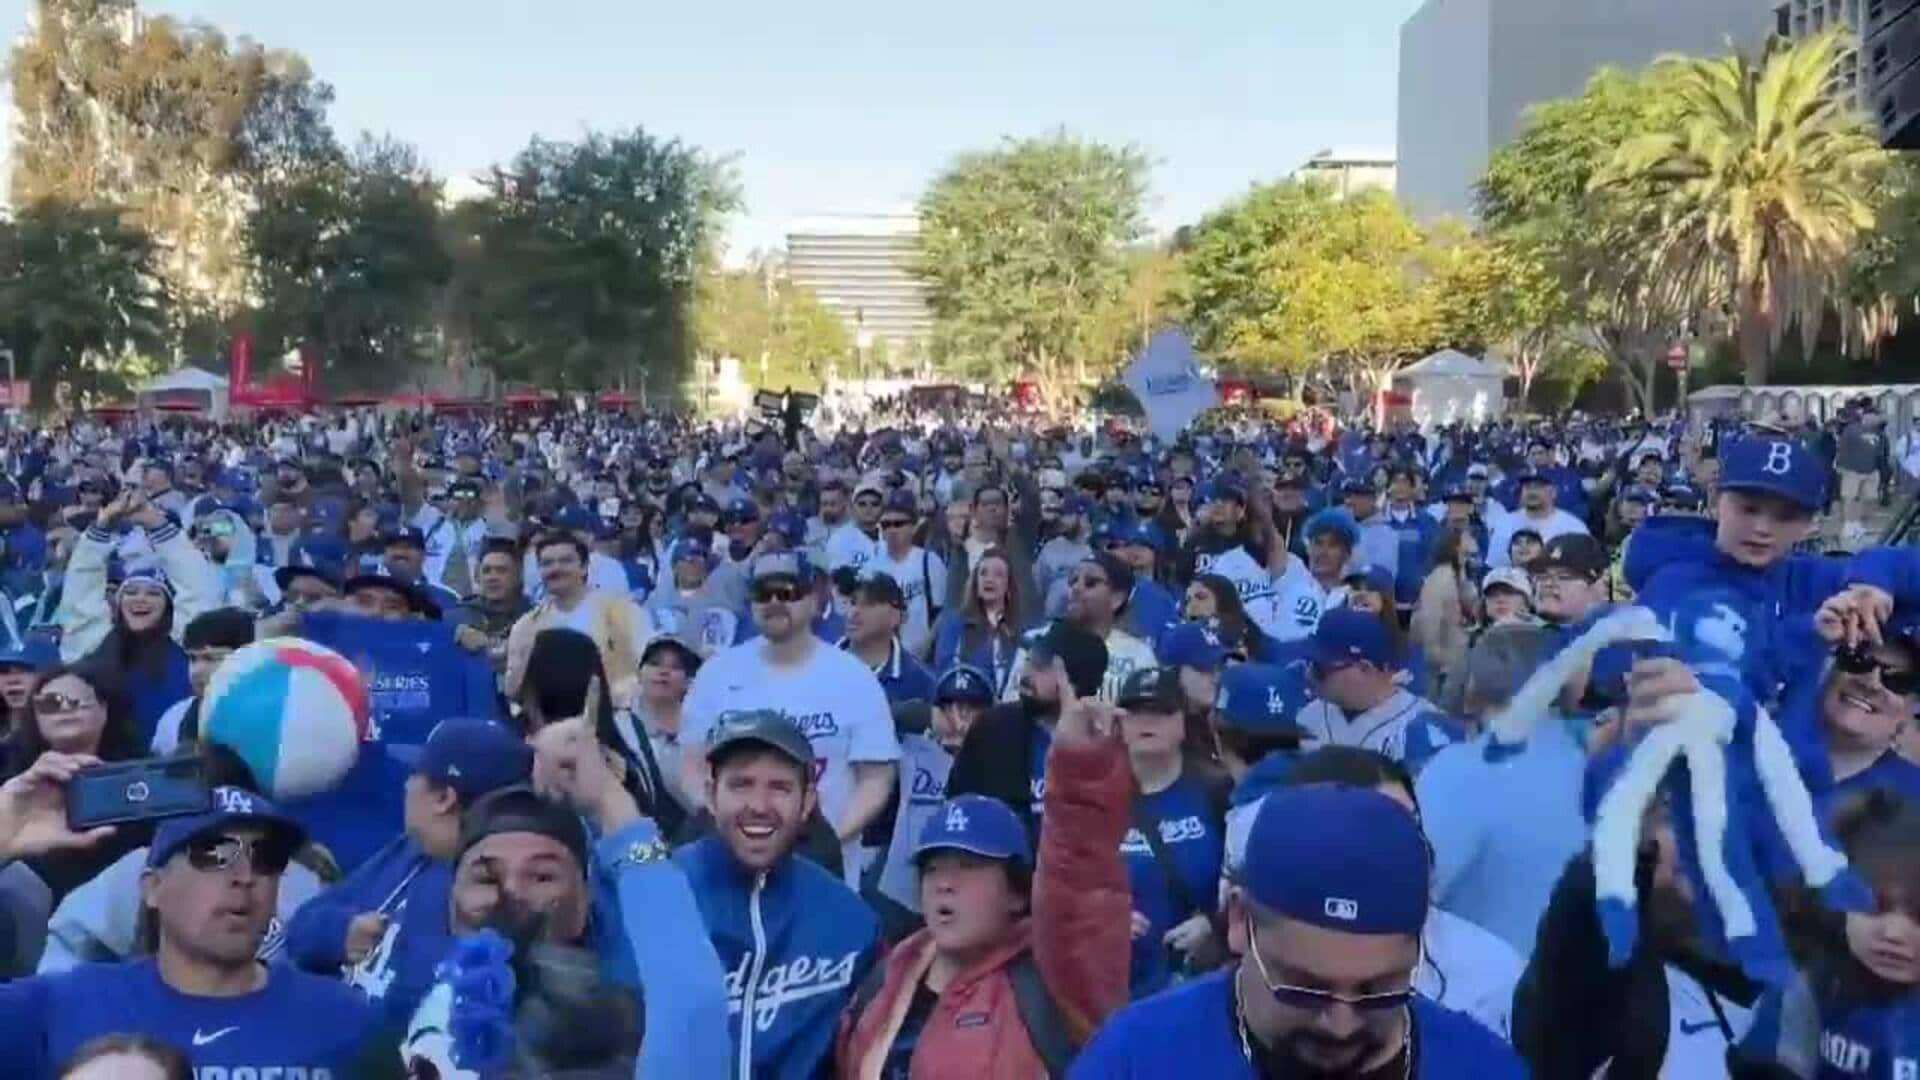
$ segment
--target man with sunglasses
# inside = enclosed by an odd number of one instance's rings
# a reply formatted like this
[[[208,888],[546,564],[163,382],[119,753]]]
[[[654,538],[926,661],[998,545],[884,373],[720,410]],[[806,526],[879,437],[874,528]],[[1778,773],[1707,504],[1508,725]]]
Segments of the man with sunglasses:
[[[1436,1080],[1445,1076],[1495,1080],[1525,1075],[1509,1047],[1471,1018],[1432,1003],[1413,991],[1428,911],[1429,858],[1418,824],[1403,806],[1378,791],[1328,785],[1281,789],[1266,796],[1253,824],[1238,882],[1226,906],[1230,945],[1242,958],[1227,969],[1121,1012],[1091,1043],[1075,1065],[1074,1077],[1339,1077],[1360,1080]]]
[[[778,713],[797,726],[812,744],[820,808],[845,847],[843,864],[850,882],[857,881],[861,863],[857,844],[863,830],[884,812],[896,782],[900,750],[887,700],[878,680],[861,660],[820,640],[812,630],[819,600],[814,567],[801,551],[758,555],[749,562],[751,614],[760,636],[718,652],[700,668],[686,699],[681,737],[685,747],[704,746],[718,718],[728,713],[764,710]],[[706,790],[708,781],[702,754],[687,753],[686,790]]]
[[[924,658],[929,655],[932,642],[931,628],[940,611],[940,603],[948,594],[948,570],[942,559],[914,542],[919,520],[918,507],[911,493],[897,490],[885,500],[879,522],[881,544],[863,569],[893,578],[905,597],[899,636],[904,647],[916,657]]]
[[[281,874],[305,839],[302,829],[263,798],[236,788],[220,787],[206,812],[164,820],[156,829],[141,887],[142,917],[152,925],[153,956],[125,963],[95,964],[0,986],[0,1058],[9,1077],[53,1077],[58,1066],[89,1041],[108,1034],[145,1035],[177,1047],[202,1076],[346,1077],[372,1024],[372,1012],[355,991],[341,983],[255,959],[275,913]],[[11,847],[63,831],[62,788],[74,770],[46,768],[34,783],[0,793],[0,827],[9,833],[0,847]],[[68,834],[54,843],[67,846],[83,839]]]

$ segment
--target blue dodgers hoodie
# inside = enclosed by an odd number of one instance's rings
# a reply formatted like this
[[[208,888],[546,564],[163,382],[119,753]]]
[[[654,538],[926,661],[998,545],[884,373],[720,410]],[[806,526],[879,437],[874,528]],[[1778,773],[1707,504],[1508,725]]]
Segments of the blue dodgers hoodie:
[[[1210,975],[1125,1008],[1104,1025],[1068,1071],[1069,1080],[1137,1079],[1152,1080],[1169,1077],[1254,1078],[1258,1075],[1243,1049],[1229,983],[1236,968]],[[1472,1018],[1415,996],[1410,1006],[1418,1051],[1412,1076],[1418,1080],[1519,1080],[1527,1073],[1509,1045]]]
[[[812,1080],[830,1060],[839,1017],[877,960],[879,923],[871,908],[840,880],[808,860],[790,855],[765,874],[744,870],[721,840],[711,835],[679,850],[673,857],[687,875],[725,976],[735,1075],[765,1080]]]
[[[451,939],[448,919],[452,866],[427,856],[412,838],[401,835],[375,853],[349,876],[299,908],[287,928],[287,960],[304,971],[342,976],[361,991],[390,1021],[405,1022],[434,981],[434,968],[445,955]],[[348,927],[354,918],[374,911],[389,917],[384,935],[362,961],[348,969],[344,949]]]

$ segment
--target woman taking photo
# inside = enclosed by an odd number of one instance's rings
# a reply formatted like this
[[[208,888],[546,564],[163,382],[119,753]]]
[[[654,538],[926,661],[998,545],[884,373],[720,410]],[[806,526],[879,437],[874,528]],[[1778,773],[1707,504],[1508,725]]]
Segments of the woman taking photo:
[[[1451,672],[1465,654],[1471,631],[1479,617],[1478,581],[1482,572],[1482,553],[1477,539],[1469,530],[1457,526],[1443,530],[1435,545],[1431,569],[1424,581],[1410,620],[1409,638],[1424,655],[1430,671],[1441,673]],[[1445,686],[1431,687],[1435,694],[1445,694]]]
[[[29,699],[30,721],[8,747],[5,776],[9,779],[23,772],[48,751],[91,756],[108,763],[144,757],[145,745],[134,734],[123,704],[112,693],[110,683],[70,667],[53,669],[39,678]],[[151,826],[120,826],[106,841],[84,848],[56,851],[25,861],[51,892],[53,905],[132,849],[146,845]]]
[[[1237,590],[1231,581],[1221,575],[1201,574],[1196,577],[1185,593],[1181,615],[1186,622],[1213,623],[1231,655],[1257,663],[1281,664],[1289,659],[1287,650],[1248,617]]]
[[[943,612],[934,627],[934,669],[944,671],[959,663],[985,670],[993,680],[996,700],[1003,695],[1019,645],[1020,635],[1032,626],[1032,616],[1026,609],[1026,598],[1011,561],[1003,549],[991,548],[975,559],[961,607]]]

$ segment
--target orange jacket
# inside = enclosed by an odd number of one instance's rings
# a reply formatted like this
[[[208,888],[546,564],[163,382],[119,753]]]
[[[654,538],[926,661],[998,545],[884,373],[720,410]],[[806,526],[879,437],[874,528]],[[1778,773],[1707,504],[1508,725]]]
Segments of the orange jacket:
[[[1003,946],[952,980],[924,1026],[911,1065],[912,1080],[1034,1080],[1045,1076],[1044,1064],[1027,1033],[1006,968],[1028,949],[1075,1045],[1081,1045],[1128,997],[1131,896],[1119,849],[1127,827],[1133,782],[1123,749],[1117,740],[1082,749],[1055,743],[1046,765],[1047,785],[1032,917],[1016,924]],[[934,955],[933,942],[924,928],[901,943],[886,960],[882,985],[859,1015],[842,1018],[835,1061],[839,1080],[876,1080]]]

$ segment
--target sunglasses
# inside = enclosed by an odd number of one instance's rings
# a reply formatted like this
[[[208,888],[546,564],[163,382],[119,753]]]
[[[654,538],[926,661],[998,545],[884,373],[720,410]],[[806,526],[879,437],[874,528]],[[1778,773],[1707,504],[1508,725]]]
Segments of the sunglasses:
[[[53,714],[73,712],[96,707],[97,703],[94,699],[75,697],[55,692],[47,692],[35,696],[31,703],[35,714]]]
[[[207,873],[226,872],[245,861],[253,873],[264,876],[277,876],[283,873],[291,860],[292,853],[283,842],[276,842],[264,837],[254,840],[222,835],[212,835],[195,838],[185,848],[188,864],[195,870]]]
[[[759,603],[792,603],[807,595],[807,591],[797,583],[779,582],[756,583],[752,588],[751,594],[753,601]]]
[[[1336,1006],[1343,1005],[1352,1009],[1364,1019],[1377,1019],[1410,1003],[1415,991],[1411,985],[1404,989],[1369,994],[1351,995],[1275,982],[1268,973],[1255,936],[1253,922],[1249,914],[1246,923],[1249,951],[1253,958],[1260,980],[1279,1005],[1320,1016]]]
[[[1912,696],[1920,691],[1920,670],[1895,669],[1866,650],[1841,648],[1834,652],[1835,668],[1845,673],[1855,675],[1877,674],[1879,683],[1887,690],[1899,696]]]
[[[235,530],[232,521],[223,517],[195,527],[194,532],[196,536],[205,537],[224,538],[232,536]]]
[[[882,528],[887,529],[908,528],[914,525],[913,519],[893,519],[891,520],[884,520],[879,523]]]

